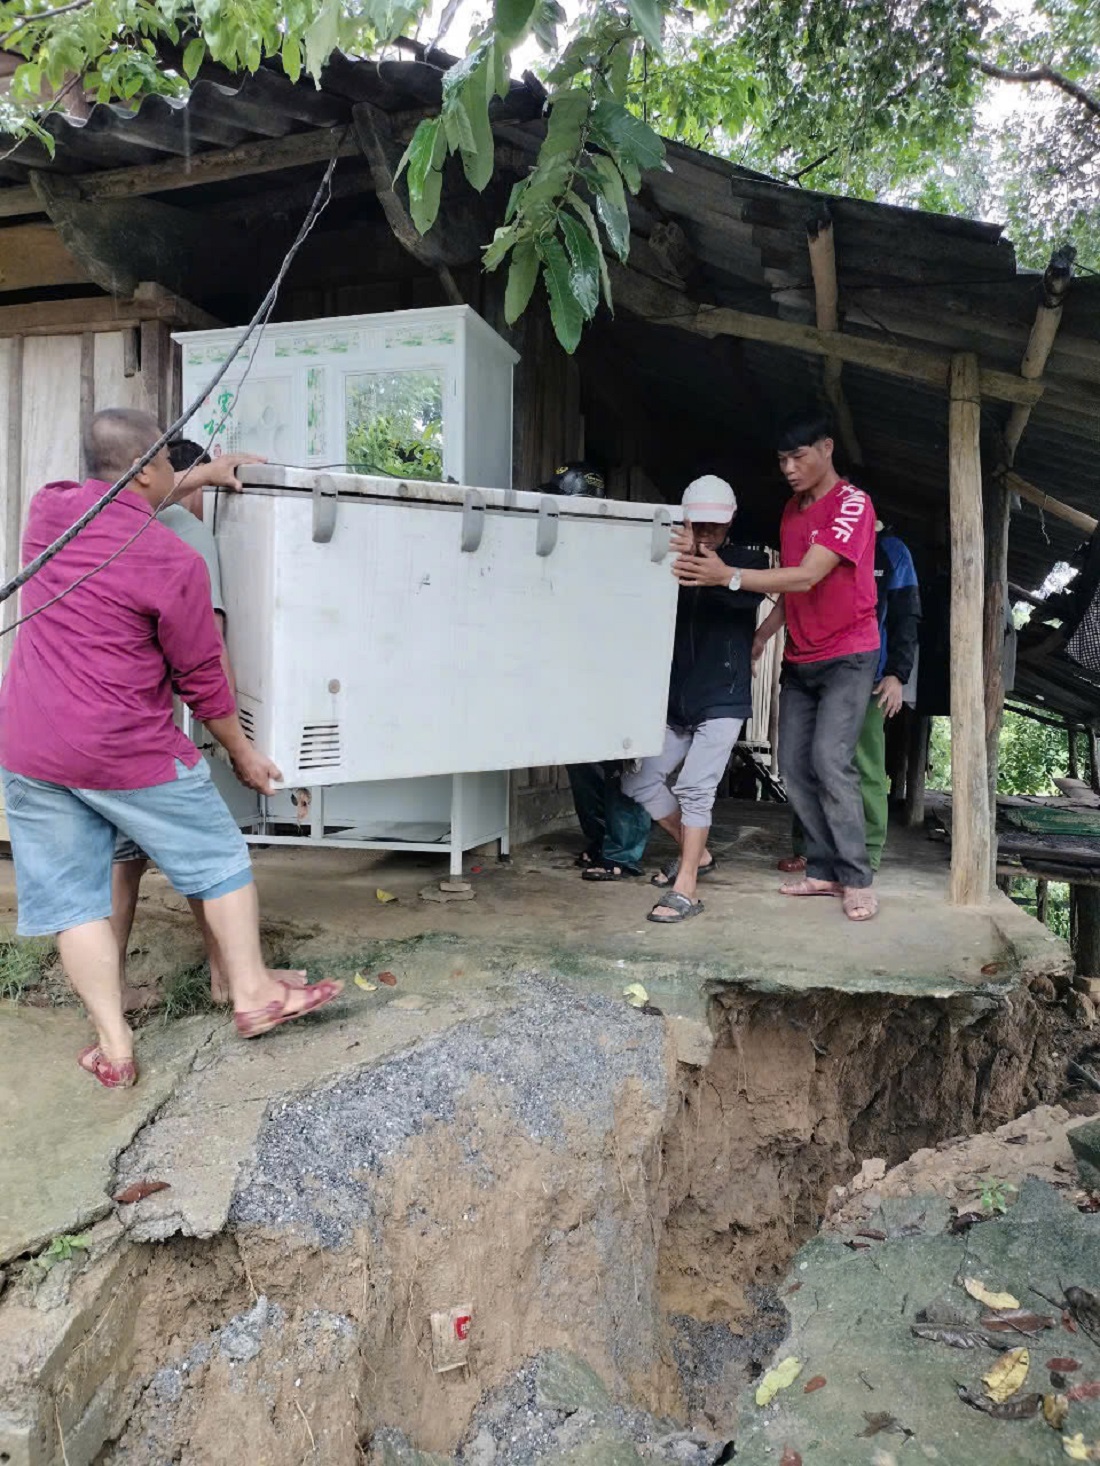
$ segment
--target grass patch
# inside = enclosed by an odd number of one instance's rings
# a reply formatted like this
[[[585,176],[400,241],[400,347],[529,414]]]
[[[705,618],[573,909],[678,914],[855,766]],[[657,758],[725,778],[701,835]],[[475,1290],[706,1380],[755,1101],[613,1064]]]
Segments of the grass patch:
[[[27,989],[39,986],[56,957],[55,943],[49,938],[0,939],[0,999],[18,1001],[24,997]]]
[[[211,997],[209,967],[204,963],[197,963],[177,971],[164,981],[162,1015],[165,1021],[216,1011]]]

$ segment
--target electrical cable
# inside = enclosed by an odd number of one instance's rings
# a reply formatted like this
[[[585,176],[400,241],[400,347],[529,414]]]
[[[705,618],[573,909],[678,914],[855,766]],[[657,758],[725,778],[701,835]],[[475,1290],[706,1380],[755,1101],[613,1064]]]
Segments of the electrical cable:
[[[0,603],[8,599],[75,538],[97,515],[101,513],[191,419],[225,375],[252,335],[259,329],[261,337],[276,302],[279,290],[293,260],[331,197],[331,181],[339,156],[337,145],[296,237],[283,259],[272,283],[251,320],[214,376],[191,404],[158,438],[121,478],[114,483],[77,521],[0,589]],[[112,563],[136,540],[185,487],[187,473],[166,499],[141,525],[135,534],[107,558],[42,605],[3,628],[0,636],[9,634],[22,624],[56,603]],[[212,444],[237,400],[236,395],[211,433],[207,446]],[[247,376],[256,357],[254,352],[237,391]]]

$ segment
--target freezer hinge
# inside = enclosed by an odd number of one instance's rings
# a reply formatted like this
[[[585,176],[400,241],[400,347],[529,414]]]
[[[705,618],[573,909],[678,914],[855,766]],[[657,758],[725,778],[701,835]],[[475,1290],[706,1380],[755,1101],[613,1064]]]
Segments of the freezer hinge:
[[[556,500],[544,495],[540,502],[536,538],[536,552],[539,557],[548,557],[556,546],[558,535],[560,507]]]
[[[484,531],[486,515],[486,500],[479,490],[470,488],[465,491],[463,499],[461,537],[461,551],[471,553],[476,552],[480,546]]]
[[[655,563],[661,563],[669,552],[672,520],[668,507],[660,507],[655,512],[653,516],[651,543],[651,560]]]
[[[335,481],[330,475],[322,474],[315,479],[312,495],[313,502],[312,513],[312,539],[314,543],[327,544],[332,540],[335,528],[338,498],[338,491]]]

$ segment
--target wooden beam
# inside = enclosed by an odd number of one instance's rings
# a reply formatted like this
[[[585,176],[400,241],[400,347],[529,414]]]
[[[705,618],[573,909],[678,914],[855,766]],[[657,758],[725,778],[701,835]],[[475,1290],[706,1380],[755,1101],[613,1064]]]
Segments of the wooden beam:
[[[52,224],[42,222],[10,226],[0,229],[0,292],[78,284],[90,284],[92,278],[83,263],[75,257]]]
[[[9,218],[36,214],[43,210],[32,189],[28,186],[21,185],[0,189],[0,218]]]
[[[1043,278],[1042,295],[1021,365],[1021,377],[1035,382],[1042,376],[1061,322],[1065,294],[1072,279],[1076,255],[1075,247],[1067,245],[1054,252]],[[1012,463],[1032,409],[1030,404],[1017,403],[1012,408],[1004,434],[1005,459],[1008,464]]]
[[[648,317],[651,323],[679,327],[707,336],[728,335],[797,350],[809,354],[831,357],[944,390],[948,389],[951,355],[906,347],[840,332],[822,332],[814,327],[722,307],[696,306],[681,295],[683,313]],[[1042,384],[1026,381],[1010,373],[979,368],[979,384],[982,395],[996,401],[1035,403],[1043,394]],[[628,291],[622,303],[631,310]],[[619,271],[614,278],[621,280],[628,271]]]
[[[985,676],[985,732],[992,839],[996,840],[996,797],[999,761],[999,742],[1005,703],[1004,658],[1008,611],[1008,560],[1010,517],[1010,494],[1000,481],[992,479],[985,485],[984,498],[985,545],[985,577],[983,619],[983,660]]]
[[[117,300],[108,296],[42,302],[0,307],[0,337],[73,334],[131,329],[148,320],[161,320],[174,326],[192,329],[214,329],[224,323],[159,286],[143,283],[130,299]]]
[[[1012,469],[1004,474],[1003,481],[1006,489],[1033,504],[1045,513],[1069,523],[1082,532],[1086,538],[1091,538],[1098,526],[1097,519],[1050,496],[1023,478]]]
[[[950,894],[953,905],[980,906],[988,902],[993,878],[991,826],[986,753],[983,652],[984,547],[982,501],[980,377],[977,356],[961,352],[952,359],[950,377],[949,470],[951,554],[951,634],[952,829]]]
[[[838,291],[833,224],[826,210],[812,219],[806,232],[815,292],[816,324],[819,331],[834,333],[839,330]],[[859,465],[864,462],[851,411],[843,390],[842,379],[843,363],[834,357],[826,357],[823,374],[824,391],[834,414],[842,447],[852,464]]]

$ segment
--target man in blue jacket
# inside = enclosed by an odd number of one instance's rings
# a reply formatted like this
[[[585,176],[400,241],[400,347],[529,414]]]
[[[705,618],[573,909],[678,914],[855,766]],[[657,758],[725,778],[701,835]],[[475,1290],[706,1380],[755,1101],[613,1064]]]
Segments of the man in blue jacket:
[[[667,889],[648,917],[660,924],[679,923],[702,912],[704,906],[697,898],[697,879],[712,874],[717,862],[706,846],[716,792],[743,724],[752,712],[752,645],[761,595],[722,588],[680,586],[665,740],[661,754],[642,760],[636,772],[623,776],[623,788],[671,835],[680,848],[680,855],[653,882]],[[724,480],[708,475],[691,483],[683,496],[684,531],[678,537],[680,552],[697,555],[712,550],[730,567],[764,569],[768,562],[763,550],[728,543],[737,506],[733,490]]]

